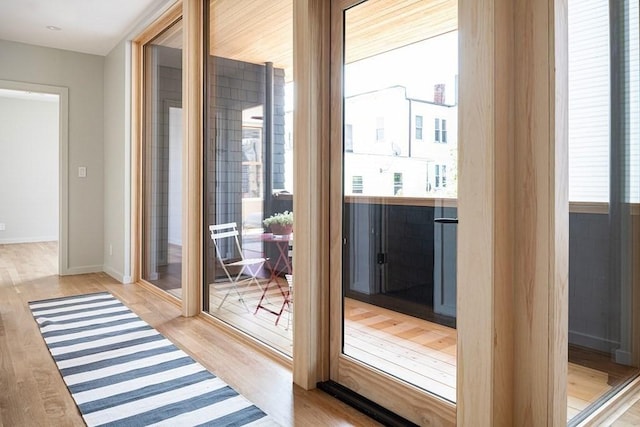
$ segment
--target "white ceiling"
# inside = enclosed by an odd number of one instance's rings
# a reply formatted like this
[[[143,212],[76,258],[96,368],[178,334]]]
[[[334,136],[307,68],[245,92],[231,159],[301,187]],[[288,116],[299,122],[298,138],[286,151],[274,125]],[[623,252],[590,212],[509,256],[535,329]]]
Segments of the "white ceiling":
[[[107,55],[138,23],[174,0],[0,0],[0,39],[99,55]],[[60,27],[60,31],[48,30],[47,26]]]

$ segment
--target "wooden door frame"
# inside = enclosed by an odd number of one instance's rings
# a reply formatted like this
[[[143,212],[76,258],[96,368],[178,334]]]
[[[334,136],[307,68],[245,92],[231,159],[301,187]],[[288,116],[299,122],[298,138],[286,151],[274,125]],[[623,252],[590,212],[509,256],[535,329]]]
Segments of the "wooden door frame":
[[[203,285],[203,216],[203,169],[202,165],[204,122],[204,62],[205,58],[204,25],[204,2],[200,0],[183,0],[183,68],[182,90],[183,94],[183,169],[182,176],[183,184],[182,207],[183,222],[182,229],[183,242],[182,255],[183,259],[182,272],[182,311],[184,316],[194,316],[202,312]]]
[[[294,14],[294,76],[295,86],[294,132],[296,143],[294,153],[294,182],[295,194],[292,206],[296,216],[296,230],[306,230],[302,233],[297,232],[293,262],[296,286],[294,294],[293,377],[294,383],[306,389],[315,388],[318,382],[327,380],[329,375],[329,250],[331,243],[329,232],[329,180],[330,71],[329,66],[330,27],[330,2],[325,0],[293,0]]]
[[[344,37],[343,14],[346,9],[358,5],[363,0],[333,0],[332,4],[331,17],[331,100],[330,187],[330,239],[331,244],[330,261],[330,329],[331,333],[330,358],[330,379],[344,385],[362,396],[379,403],[384,402],[386,408],[405,417],[416,424],[423,425],[454,425],[456,417],[456,405],[438,396],[404,382],[382,371],[376,370],[357,360],[342,353],[343,343],[342,329],[343,325],[342,258],[342,195],[343,181],[342,156],[343,96],[343,43]]]

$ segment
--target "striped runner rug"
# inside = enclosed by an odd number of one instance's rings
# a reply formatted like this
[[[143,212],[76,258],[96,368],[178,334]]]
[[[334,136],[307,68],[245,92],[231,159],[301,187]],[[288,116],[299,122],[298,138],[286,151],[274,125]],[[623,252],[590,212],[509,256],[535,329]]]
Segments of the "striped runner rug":
[[[174,345],[108,292],[30,302],[29,306],[52,356],[87,425],[92,426],[274,426],[278,425],[258,408]]]

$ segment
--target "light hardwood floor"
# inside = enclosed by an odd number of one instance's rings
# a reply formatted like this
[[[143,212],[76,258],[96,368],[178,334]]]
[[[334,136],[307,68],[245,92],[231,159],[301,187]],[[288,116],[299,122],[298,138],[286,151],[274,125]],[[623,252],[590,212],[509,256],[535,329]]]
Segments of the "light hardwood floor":
[[[183,318],[176,306],[137,285],[122,285],[103,273],[61,277],[56,275],[56,245],[51,243],[35,244],[0,245],[0,426],[80,426],[84,424],[48,352],[27,306],[28,301],[107,290],[120,299],[143,319],[274,418],[284,426],[372,426],[379,425],[363,414],[318,390],[306,391],[292,384],[292,377],[289,369],[273,359],[238,342],[208,322],[199,318]]]
[[[82,420],[56,369],[27,307],[27,301],[107,290],[120,299],[141,317],[284,425],[377,425],[374,421],[320,391],[307,392],[291,384],[291,373],[289,369],[266,355],[248,348],[211,324],[199,318],[183,318],[176,306],[137,285],[122,285],[103,273],[62,277],[56,276],[57,260],[55,243],[0,245],[0,426],[61,425],[83,425]],[[345,299],[345,353],[455,402],[457,330],[351,299]],[[291,354],[291,327],[287,329],[286,313],[279,325],[275,326],[275,316],[263,310],[253,314],[260,292],[256,289],[249,289],[245,296],[249,312],[234,298],[230,297],[218,311],[217,307],[226,285],[217,285],[211,289],[211,311],[222,319],[278,348],[285,354]],[[568,413],[569,419],[612,388],[606,372],[569,362],[568,371]],[[640,402],[624,414],[615,425],[640,425]],[[270,293],[270,305],[280,307],[281,298],[274,287]]]

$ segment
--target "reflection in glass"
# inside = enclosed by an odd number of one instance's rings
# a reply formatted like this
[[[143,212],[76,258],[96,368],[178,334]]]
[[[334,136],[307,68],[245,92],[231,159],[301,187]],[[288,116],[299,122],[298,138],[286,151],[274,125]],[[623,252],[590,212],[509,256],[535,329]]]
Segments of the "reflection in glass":
[[[638,374],[640,358],[640,334],[636,327],[640,285],[638,263],[640,247],[640,136],[639,127],[640,115],[638,43],[638,1],[611,2],[603,0],[569,3],[569,196],[570,200],[569,231],[569,315],[568,418],[574,426]],[[610,22],[610,13],[616,18]]]
[[[144,110],[145,118],[143,152],[143,219],[142,278],[181,299],[182,267],[182,102],[182,20],[173,25],[152,41],[144,46]]]
[[[292,117],[293,60],[292,55],[292,0],[241,2],[233,0],[217,0],[210,3],[210,27],[206,82],[209,96],[207,101],[208,121],[204,144],[205,162],[204,202],[205,206],[205,229],[214,224],[237,223],[240,249],[231,245],[221,248],[224,264],[236,262],[242,258],[269,258],[257,273],[259,284],[252,283],[242,288],[236,297],[223,300],[229,282],[217,262],[212,240],[207,237],[204,243],[205,286],[204,310],[216,317],[287,355],[292,355],[292,308],[289,284],[284,276],[291,273],[290,249],[293,243],[292,237],[272,237],[264,227],[263,220],[276,212],[293,211],[292,163],[293,159]]]
[[[457,120],[458,32],[452,31],[438,35],[425,33],[429,25],[412,26],[405,24],[389,26],[384,40],[361,40],[362,25],[393,20],[398,11],[423,6],[412,1],[386,3],[389,10],[381,11],[381,1],[370,1],[355,6],[345,12],[343,152],[344,175],[343,220],[343,353],[375,368],[451,401],[456,400],[456,224],[433,222],[438,217],[457,217]],[[375,45],[381,43],[377,51],[364,53],[367,43]],[[413,38],[397,44],[409,32]],[[425,28],[421,39],[418,28]]]

